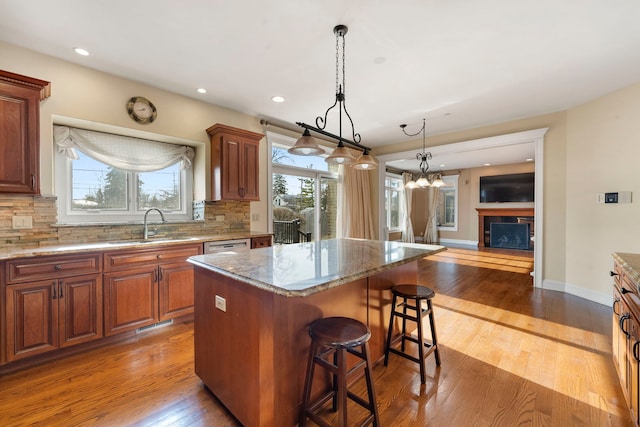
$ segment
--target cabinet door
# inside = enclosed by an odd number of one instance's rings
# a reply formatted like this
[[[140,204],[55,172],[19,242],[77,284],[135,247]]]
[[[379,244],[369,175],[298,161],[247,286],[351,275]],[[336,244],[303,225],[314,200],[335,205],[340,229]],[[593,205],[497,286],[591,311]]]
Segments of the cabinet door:
[[[612,354],[614,365],[620,379],[624,377],[619,361],[620,361],[620,340],[619,338],[621,334],[620,327],[620,321],[623,311],[621,296],[617,286],[613,285],[612,326]]]
[[[59,311],[59,337],[60,347],[67,346],[93,340],[103,336],[102,284],[100,275],[89,275],[60,280],[58,297]]]
[[[241,196],[243,200],[259,201],[259,156],[258,144],[251,141],[243,141],[242,146],[242,159],[241,166],[242,170],[241,177]]]
[[[39,194],[39,122],[40,94],[39,89],[30,88],[16,85],[0,79],[0,193]]]
[[[158,269],[154,264],[153,268],[138,269],[104,274],[104,301],[105,335],[111,335],[156,323],[158,318],[157,309],[157,281]]]
[[[633,316],[630,320],[630,334],[628,354],[628,386],[630,403],[630,407],[633,419],[637,425],[640,420],[638,412],[640,404],[639,398],[640,396],[639,389],[640,383],[639,378],[640,348],[640,326],[637,320]]]
[[[221,175],[221,194],[223,199],[232,200],[238,200],[242,199],[242,181],[243,183],[241,162],[242,156],[242,144],[238,138],[234,138],[227,136],[223,136],[222,141],[221,153],[222,157]]]
[[[28,284],[10,285],[6,287],[7,350],[7,360],[12,361],[53,350],[58,347],[58,280],[45,280]]]
[[[194,269],[192,264],[186,262],[162,265],[159,266],[159,319],[160,321],[192,313],[194,309]]]
[[[265,247],[270,247],[271,245],[271,236],[265,236],[263,237],[257,237],[251,238],[251,249],[253,249]]]

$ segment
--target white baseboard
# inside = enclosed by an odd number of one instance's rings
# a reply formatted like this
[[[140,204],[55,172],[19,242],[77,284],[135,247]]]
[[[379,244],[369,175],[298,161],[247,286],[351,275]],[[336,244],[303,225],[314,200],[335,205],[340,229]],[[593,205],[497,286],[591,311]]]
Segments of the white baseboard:
[[[475,241],[456,239],[445,239],[441,238],[438,243],[442,245],[451,244],[461,245],[468,246],[472,246],[477,248],[479,242]]]
[[[613,301],[612,294],[608,294],[590,290],[573,285],[551,280],[547,280],[543,280],[542,289],[558,291],[570,294],[581,298],[607,306],[611,306]]]

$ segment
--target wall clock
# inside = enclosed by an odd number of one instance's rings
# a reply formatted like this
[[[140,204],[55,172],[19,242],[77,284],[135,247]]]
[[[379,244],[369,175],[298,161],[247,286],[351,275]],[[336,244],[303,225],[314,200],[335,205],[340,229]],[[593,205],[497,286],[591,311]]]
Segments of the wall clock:
[[[157,110],[153,103],[144,97],[138,96],[133,96],[127,103],[127,112],[131,119],[141,124],[148,124],[153,122],[157,116]]]

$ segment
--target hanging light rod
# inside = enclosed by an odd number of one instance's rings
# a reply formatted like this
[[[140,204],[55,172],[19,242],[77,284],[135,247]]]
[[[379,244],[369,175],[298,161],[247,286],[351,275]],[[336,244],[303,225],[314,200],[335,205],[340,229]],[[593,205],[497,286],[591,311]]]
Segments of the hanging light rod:
[[[305,130],[309,130],[320,134],[336,140],[350,145],[358,149],[365,151],[371,151],[371,148],[350,140],[346,139],[317,127],[301,122],[296,122],[297,125],[305,129]]]

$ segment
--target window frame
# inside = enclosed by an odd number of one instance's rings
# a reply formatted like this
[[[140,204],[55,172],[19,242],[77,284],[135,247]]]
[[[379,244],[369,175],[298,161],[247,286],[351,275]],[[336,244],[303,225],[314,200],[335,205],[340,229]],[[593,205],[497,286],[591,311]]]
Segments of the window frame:
[[[269,232],[273,232],[273,174],[297,175],[315,179],[315,193],[318,197],[321,193],[321,179],[334,179],[339,187],[343,184],[339,176],[338,172],[326,171],[296,166],[275,162],[271,159],[268,163],[269,182],[268,189],[268,228]],[[291,147],[295,144],[296,139],[282,134],[266,131],[268,156],[272,156],[273,148],[287,149]],[[321,235],[321,225],[318,219],[321,218],[320,203],[314,203],[314,217],[316,220],[314,225],[313,240],[319,242]],[[337,207],[336,215],[339,215],[340,207]],[[329,154],[312,157],[325,157]],[[340,197],[336,203],[340,204]]]
[[[72,160],[60,153],[56,150],[54,155],[55,159],[55,183],[54,188],[58,201],[58,224],[107,223],[113,224],[136,223],[143,220],[145,210],[137,210],[137,186],[136,173],[127,171],[127,183],[129,198],[127,202],[128,207],[126,211],[108,211],[96,209],[89,209],[81,211],[72,210]],[[178,221],[193,220],[193,193],[194,172],[193,168],[180,170],[181,190],[181,203],[182,209],[171,211],[162,209],[167,221]],[[80,152],[81,155],[86,156],[86,154]],[[161,143],[167,142],[155,140]],[[119,134],[125,136],[129,135]]]
[[[459,218],[458,214],[459,208],[459,186],[458,184],[460,175],[456,174],[457,175],[444,175],[440,178],[446,183],[452,183],[452,187],[440,187],[440,192],[447,191],[454,191],[454,226],[442,226],[438,225],[437,228],[440,231],[458,231],[458,224]],[[438,211],[440,208],[438,206]]]
[[[384,192],[385,196],[385,207],[386,217],[385,224],[388,233],[395,233],[404,231],[403,225],[405,221],[406,215],[405,202],[404,181],[401,175],[396,174],[389,172],[385,172],[385,188]],[[391,191],[395,191],[399,193],[399,210],[398,221],[399,223],[397,228],[390,227],[391,215],[389,215],[390,209],[390,201],[389,192]],[[399,181],[400,186],[398,188],[387,186],[387,179],[391,179]]]

